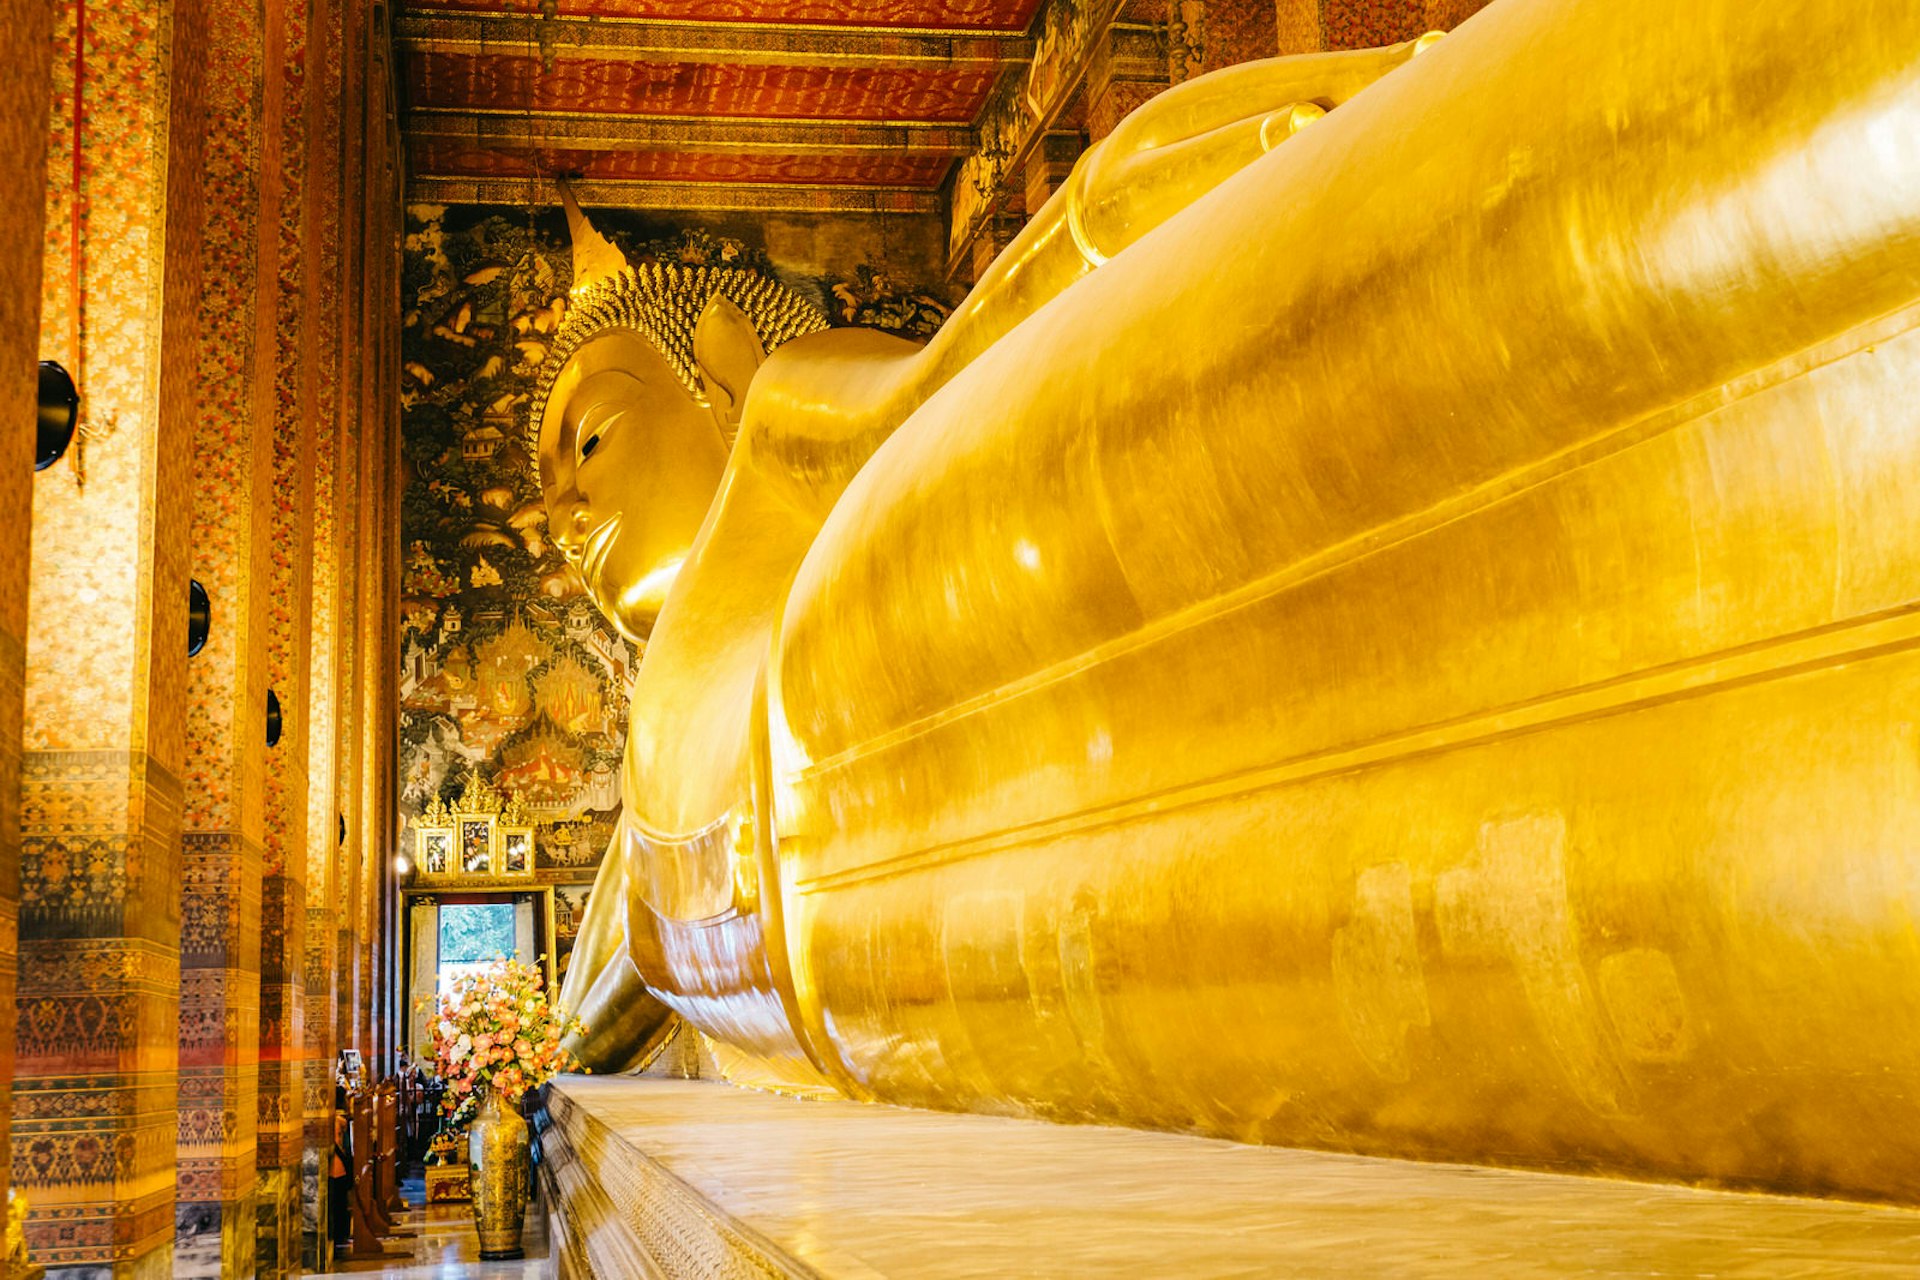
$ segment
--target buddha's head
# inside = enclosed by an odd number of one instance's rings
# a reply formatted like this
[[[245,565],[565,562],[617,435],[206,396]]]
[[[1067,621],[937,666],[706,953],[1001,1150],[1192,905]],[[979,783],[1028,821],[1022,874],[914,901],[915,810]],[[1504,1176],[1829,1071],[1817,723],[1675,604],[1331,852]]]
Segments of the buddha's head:
[[[573,236],[574,278],[567,314],[541,372],[528,423],[554,543],[577,568],[599,610],[631,641],[645,641],[718,487],[750,380],[770,348],[826,324],[817,309],[773,279],[751,270],[651,264],[634,267],[586,221],[569,193],[564,193]]]

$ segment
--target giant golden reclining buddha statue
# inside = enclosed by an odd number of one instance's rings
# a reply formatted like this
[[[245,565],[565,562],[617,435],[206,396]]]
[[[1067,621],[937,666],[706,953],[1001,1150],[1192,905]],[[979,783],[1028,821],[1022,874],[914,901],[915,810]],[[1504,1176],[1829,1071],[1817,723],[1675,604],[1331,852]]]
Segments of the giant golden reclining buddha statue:
[[[1246,64],[1167,91],[1092,151],[929,345],[817,325],[777,285],[731,274],[634,271],[576,215],[576,304],[532,417],[552,522],[605,612],[648,647],[634,686],[621,833],[603,867],[567,982],[596,1068],[641,1058],[670,1010],[711,1037],[743,1079],[901,1104],[1182,1129],[1264,1142],[1920,1200],[1920,71],[1920,7],[1907,0],[1500,0],[1450,36],[1411,47]]]

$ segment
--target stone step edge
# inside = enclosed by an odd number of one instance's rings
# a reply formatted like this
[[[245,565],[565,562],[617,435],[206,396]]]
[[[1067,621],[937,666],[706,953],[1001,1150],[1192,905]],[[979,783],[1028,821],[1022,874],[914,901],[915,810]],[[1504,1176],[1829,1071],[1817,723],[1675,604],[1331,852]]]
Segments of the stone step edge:
[[[817,1272],[713,1202],[568,1095],[563,1084],[549,1084],[542,1092],[533,1123],[539,1150],[538,1171],[549,1206],[551,1247],[559,1280],[671,1280],[689,1276],[776,1280],[824,1280]]]

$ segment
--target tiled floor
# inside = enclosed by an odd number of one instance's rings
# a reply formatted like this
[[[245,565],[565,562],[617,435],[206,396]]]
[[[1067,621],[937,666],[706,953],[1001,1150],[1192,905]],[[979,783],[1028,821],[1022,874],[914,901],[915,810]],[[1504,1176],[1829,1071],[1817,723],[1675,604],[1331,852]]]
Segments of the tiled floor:
[[[1698,1191],[1681,1187],[1262,1148],[1169,1134],[918,1112],[837,1101],[804,1103],[702,1082],[568,1076],[556,1084],[616,1139],[603,1153],[602,1181],[624,1182],[644,1159],[806,1270],[839,1280],[881,1277],[945,1280],[1016,1276],[1743,1277],[1913,1276],[1920,1273],[1920,1212],[1861,1204]]]
[[[465,1205],[441,1205],[411,1209],[396,1218],[397,1234],[385,1243],[393,1258],[337,1262],[333,1271],[392,1280],[553,1280],[555,1269],[549,1255],[545,1208],[537,1199],[529,1208],[523,1238],[526,1260],[507,1262],[482,1262],[470,1208]],[[403,1198],[411,1205],[424,1205],[421,1183],[412,1180],[403,1187]]]

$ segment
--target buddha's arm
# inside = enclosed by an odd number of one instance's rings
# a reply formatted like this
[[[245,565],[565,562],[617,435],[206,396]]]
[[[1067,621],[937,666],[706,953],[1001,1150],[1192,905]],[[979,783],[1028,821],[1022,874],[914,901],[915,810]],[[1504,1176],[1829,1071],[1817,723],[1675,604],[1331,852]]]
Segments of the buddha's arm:
[[[751,381],[736,443],[719,490],[651,643],[628,747],[627,794],[649,830],[691,832],[729,809],[737,779],[744,705],[786,582],[846,486],[878,447],[940,386],[1042,304],[1263,153],[1286,130],[1301,104],[1335,107],[1413,56],[1419,41],[1382,49],[1277,59],[1237,67],[1175,87],[1135,113],[1081,160],[1066,184],[995,264],[936,338],[924,348],[868,329],[831,330],[796,339],[776,350]]]
[[[939,388],[1044,304],[1297,131],[1412,58],[1433,36],[1385,48],[1268,59],[1223,70],[1177,86],[1142,106],[1082,157],[1065,183],[994,262],[933,340],[918,349],[876,334],[843,330],[801,339],[776,352],[754,383],[754,416],[762,423],[762,462],[777,461],[792,476],[793,495],[820,518],[876,447]]]
[[[956,314],[927,348],[928,394],[1046,302],[1298,130],[1409,60],[1434,37],[1377,49],[1284,57],[1241,64],[1178,85],[1143,105],[1080,158],[1066,182],[986,272]]]
[[[602,1072],[626,1070],[640,1063],[660,1043],[670,1023],[670,1012],[648,992],[628,952],[627,867],[620,853],[621,837],[617,827],[594,883],[585,916],[580,925],[559,1000],[566,1010],[582,1020],[586,1032],[568,1038],[567,1045],[590,1071]]]

